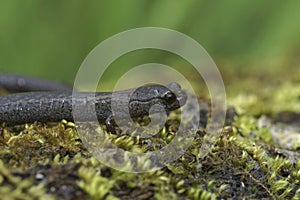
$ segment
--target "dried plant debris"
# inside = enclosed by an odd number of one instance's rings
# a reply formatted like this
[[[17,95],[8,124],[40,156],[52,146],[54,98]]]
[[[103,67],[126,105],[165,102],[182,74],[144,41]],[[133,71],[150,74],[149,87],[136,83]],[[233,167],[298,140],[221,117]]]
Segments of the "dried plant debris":
[[[290,132],[285,132],[286,135],[279,139],[274,136],[273,128],[279,125],[286,128],[282,130],[291,130],[286,127],[299,127],[299,113],[296,109],[299,101],[294,94],[286,93],[286,98],[290,99],[290,104],[285,106],[286,111],[281,110],[274,104],[272,109],[272,98],[267,98],[269,102],[267,108],[257,108],[262,104],[254,104],[262,97],[251,95],[243,101],[238,97],[231,97],[230,101],[233,106],[227,112],[225,124],[218,137],[213,137],[210,145],[203,148],[208,138],[212,133],[207,132],[206,126],[209,115],[209,110],[201,110],[202,120],[198,130],[194,130],[195,134],[193,142],[181,157],[167,166],[157,171],[145,173],[128,173],[109,168],[95,158],[87,149],[84,144],[85,138],[79,137],[76,127],[72,122],[63,121],[59,123],[37,123],[11,127],[7,127],[4,123],[0,129],[0,195],[6,199],[149,199],[300,199],[300,156],[299,147],[295,144],[288,146],[281,144]],[[144,152],[157,150],[167,145],[172,141],[180,123],[179,117],[180,113],[174,112],[170,116],[165,126],[159,133],[152,137],[143,139],[126,130],[117,134],[102,132],[109,141],[119,147],[132,152]],[[129,162],[127,168],[131,165],[151,165],[151,161],[143,161]],[[283,99],[275,89],[273,89],[274,100]],[[289,86],[291,82],[286,90],[293,92]],[[283,90],[282,86],[277,90]],[[93,128],[92,123],[89,128]]]

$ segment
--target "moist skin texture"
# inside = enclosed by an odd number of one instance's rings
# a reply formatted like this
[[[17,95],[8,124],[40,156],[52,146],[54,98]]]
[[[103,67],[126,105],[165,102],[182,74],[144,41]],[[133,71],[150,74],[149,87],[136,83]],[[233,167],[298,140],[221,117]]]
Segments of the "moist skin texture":
[[[172,83],[167,86],[157,85],[148,85],[133,89],[115,92],[114,96],[117,101],[111,102],[112,93],[108,92],[86,93],[74,93],[66,88],[60,86],[60,84],[46,81],[42,88],[48,92],[28,92],[11,94],[0,96],[0,123],[4,122],[8,125],[14,125],[27,123],[31,123],[36,121],[45,122],[56,122],[65,119],[69,121],[73,121],[73,114],[72,110],[76,107],[76,117],[76,121],[84,121],[95,120],[95,113],[98,121],[110,126],[112,118],[116,115],[120,118],[147,116],[151,107],[158,104],[162,106],[167,113],[178,108],[184,104],[186,100],[186,95],[177,83]],[[22,79],[22,76],[16,76],[10,75],[11,82],[7,80],[3,82],[3,75],[0,75],[0,85],[6,89],[10,86],[14,85],[17,79]],[[29,83],[30,87],[23,83],[22,90],[11,88],[14,91],[27,91],[37,79],[30,80],[27,76],[25,83]],[[111,103],[114,107],[113,113],[111,109]],[[59,91],[51,91],[55,89]],[[130,114],[128,117],[128,110]]]
[[[30,77],[22,75],[10,74],[0,74],[0,87],[8,91],[13,92],[20,92],[41,91],[61,91],[72,90],[72,87],[69,85],[52,81]]]

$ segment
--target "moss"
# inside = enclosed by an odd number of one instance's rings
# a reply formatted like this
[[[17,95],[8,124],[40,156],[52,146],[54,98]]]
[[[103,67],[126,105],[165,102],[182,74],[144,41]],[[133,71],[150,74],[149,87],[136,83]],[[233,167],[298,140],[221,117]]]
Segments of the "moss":
[[[78,186],[82,189],[87,192],[92,199],[98,199],[100,200],[105,198],[110,200],[117,199],[112,193],[111,190],[115,184],[115,180],[101,176],[100,172],[93,168],[82,167],[78,169],[78,174],[81,180],[77,182]]]
[[[35,162],[28,162],[28,159],[22,159],[18,161],[18,165],[13,164],[17,162],[15,156],[9,157],[7,166],[12,163],[12,170],[21,181],[23,177],[17,172],[24,172],[33,171],[29,177],[33,178],[38,172],[37,166],[47,166],[50,168],[47,172],[44,186],[46,191],[50,192],[52,187],[58,188],[63,186],[50,184],[52,179],[57,179],[59,175],[53,173],[66,173],[75,177],[75,182],[68,187],[80,189],[83,194],[87,194],[91,199],[115,199],[119,198],[126,199],[132,198],[143,199],[152,197],[156,199],[170,199],[188,197],[194,199],[209,199],[247,196],[250,197],[265,197],[284,198],[292,194],[296,194],[298,180],[299,180],[299,165],[294,166],[289,159],[278,156],[277,150],[271,149],[265,141],[259,139],[263,137],[247,137],[247,130],[257,129],[253,126],[239,126],[240,122],[237,120],[232,128],[226,128],[209,154],[205,158],[199,157],[200,148],[203,138],[199,134],[185,154],[179,159],[167,167],[157,171],[143,174],[130,174],[114,170],[106,167],[94,158],[89,156],[84,148],[79,148],[77,142],[73,143],[73,148],[64,143],[60,144],[58,139],[53,140],[51,137],[47,140],[40,136],[35,140],[43,143],[35,142],[28,144],[28,138],[22,133],[11,137],[18,137],[13,144],[26,145],[26,148],[33,148],[42,155],[44,154],[43,149],[54,144],[58,144],[71,150],[66,152],[64,148],[59,148],[58,152],[48,154],[48,159],[38,160],[31,151],[30,158],[34,158]],[[68,169],[75,164],[78,167],[72,168],[72,173],[68,172]],[[59,124],[46,129],[61,127],[64,124]],[[56,133],[65,133],[66,129],[62,128]],[[28,152],[24,151],[25,155],[17,155],[18,158],[24,157]],[[21,183],[15,182],[16,185],[14,189],[17,189]],[[29,185],[37,187],[33,181]],[[10,152],[13,156],[16,151],[14,150]],[[76,149],[78,149],[78,153],[72,154]],[[70,142],[74,140],[70,138],[66,142]]]
[[[2,161],[0,159],[0,195],[6,199],[8,200],[21,199],[26,199],[30,200],[32,199],[36,199],[55,200],[54,196],[47,194],[44,184],[38,184],[34,185],[33,182],[32,178],[26,178],[22,179],[21,177],[13,175],[8,168],[4,165]]]

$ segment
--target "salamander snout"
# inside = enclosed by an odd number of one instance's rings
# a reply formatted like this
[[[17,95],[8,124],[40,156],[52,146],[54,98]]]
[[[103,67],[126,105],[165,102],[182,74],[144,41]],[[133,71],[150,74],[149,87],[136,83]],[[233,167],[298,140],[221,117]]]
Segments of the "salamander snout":
[[[171,90],[168,90],[164,93],[162,98],[166,101],[169,108],[171,110],[178,108],[182,106],[186,103],[187,97],[187,96],[185,91],[180,88],[182,87],[178,84],[179,83],[173,82],[165,86]]]
[[[130,100],[129,106],[131,111],[131,115],[134,116],[142,115],[148,114],[148,110],[149,111],[151,107],[154,112],[156,110],[152,106],[156,105],[160,105],[164,107],[165,111],[168,112],[177,109],[181,107],[186,103],[187,97],[186,92],[182,89],[178,83],[171,83],[167,85],[161,85],[155,84],[151,85],[147,85],[137,88],[132,94]],[[161,112],[161,109],[158,109],[157,112]]]

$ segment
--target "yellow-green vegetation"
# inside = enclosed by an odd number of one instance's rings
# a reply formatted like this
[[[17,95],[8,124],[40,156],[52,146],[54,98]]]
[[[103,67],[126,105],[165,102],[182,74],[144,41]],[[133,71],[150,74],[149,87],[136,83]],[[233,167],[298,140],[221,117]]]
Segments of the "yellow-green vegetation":
[[[250,88],[241,94],[234,84],[229,87],[236,89],[236,95],[229,95],[229,100],[237,112],[236,116],[228,115],[226,125],[221,131],[220,137],[215,139],[215,144],[209,147],[208,152],[204,157],[201,146],[205,138],[212,134],[203,129],[195,130],[196,134],[192,144],[180,158],[169,165],[157,171],[145,173],[128,173],[109,168],[95,158],[83,144],[84,138],[80,138],[73,123],[64,121],[57,123],[38,123],[9,127],[4,124],[0,127],[0,195],[8,199],[105,199],[109,200],[120,199],[223,199],[229,198],[238,199],[244,198],[249,199],[300,199],[300,155],[298,147],[284,148],[275,141],[268,126],[264,127],[259,126],[259,118],[264,115],[277,120],[278,113],[285,112],[299,113],[299,86],[295,80],[288,80],[265,88],[266,92],[256,92]],[[164,128],[159,134],[147,139],[141,138],[125,131],[117,134],[104,133],[112,143],[128,151],[137,152],[143,152],[152,151],[165,146],[173,139],[179,124],[177,113],[172,113]],[[134,164],[144,167],[151,165],[151,160],[139,160]],[[243,87],[245,78],[241,76],[239,86]],[[133,164],[129,162],[123,169],[131,169]],[[228,93],[235,94],[232,90]]]
[[[46,189],[45,189],[43,184],[42,183],[38,184],[34,184],[32,178],[22,178],[18,176],[13,175],[10,171],[4,164],[0,159],[0,183],[1,185],[0,190],[0,194],[1,198],[7,200],[22,199],[27,200],[36,199],[55,200],[54,196],[47,194]]]

